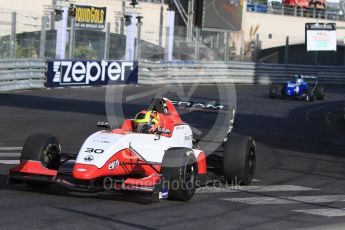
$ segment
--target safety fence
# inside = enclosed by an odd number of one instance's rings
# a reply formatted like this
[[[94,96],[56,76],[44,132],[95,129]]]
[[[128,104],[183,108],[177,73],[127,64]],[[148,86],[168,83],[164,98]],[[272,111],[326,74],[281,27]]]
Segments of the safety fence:
[[[262,84],[279,83],[288,80],[295,74],[312,75],[317,76],[321,84],[336,84],[345,85],[345,67],[329,66],[288,65],[233,62],[214,62],[164,63],[142,62],[139,65],[139,84],[144,85],[181,84],[208,84],[223,83],[246,84]],[[46,73],[47,69],[45,60],[37,60],[20,59],[16,60],[2,60],[0,63],[0,91],[7,91],[29,89],[43,88],[46,81]]]

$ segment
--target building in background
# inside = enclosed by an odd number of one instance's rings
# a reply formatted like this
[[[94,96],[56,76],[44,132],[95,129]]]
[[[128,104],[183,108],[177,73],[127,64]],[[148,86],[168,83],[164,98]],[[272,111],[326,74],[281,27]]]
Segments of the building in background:
[[[54,22],[50,21],[53,19],[52,15],[53,9],[61,7],[61,5],[66,4],[89,5],[99,7],[107,7],[107,13],[106,22],[112,23],[111,30],[112,33],[120,33],[120,26],[123,19],[122,10],[122,0],[99,0],[95,1],[89,0],[69,0],[68,2],[59,0],[33,0],[31,1],[15,0],[9,1],[0,1],[0,16],[2,23],[0,23],[0,36],[4,36],[10,34],[11,12],[17,12],[17,33],[35,31],[39,31],[41,24],[41,17],[45,15],[49,17],[49,29],[54,29]],[[159,36],[160,24],[160,20],[159,20],[161,13],[161,1],[138,1],[140,2],[136,10],[143,18],[143,21],[141,38],[145,41],[158,45],[160,40]],[[166,23],[167,5],[163,4],[163,26]],[[126,7],[128,10],[132,10],[128,0],[126,3]],[[164,47],[164,42],[162,44]]]

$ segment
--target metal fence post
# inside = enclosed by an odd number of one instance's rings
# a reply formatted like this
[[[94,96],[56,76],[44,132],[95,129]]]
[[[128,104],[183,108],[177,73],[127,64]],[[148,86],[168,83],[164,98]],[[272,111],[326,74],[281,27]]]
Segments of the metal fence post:
[[[244,59],[244,31],[242,31],[241,34],[241,40],[240,55],[240,61],[243,61]]]
[[[57,4],[57,0],[52,0],[52,11],[50,16],[51,16],[50,24],[50,28],[51,30],[55,30],[55,22],[56,18],[55,15],[55,11]]]
[[[121,18],[120,30],[120,34],[123,35],[124,35],[124,29],[125,27],[124,22],[124,20],[125,22],[124,17]],[[125,0],[122,0],[122,15],[125,15],[126,5],[126,4]]]
[[[169,10],[168,11],[168,23],[166,35],[166,39],[165,54],[165,61],[171,62],[172,61],[173,61],[174,40],[174,36],[175,24],[174,25],[175,19],[175,11]]]
[[[42,16],[41,25],[40,40],[40,44],[39,57],[40,59],[44,59],[45,58],[45,54],[46,38],[46,28],[48,21],[48,17],[46,16]]]
[[[198,27],[196,27],[195,30],[196,35],[195,40],[195,61],[198,61],[199,60],[200,52],[199,41],[200,43],[200,28]]]
[[[11,30],[10,43],[10,58],[15,58],[16,56],[16,20],[17,22],[16,18],[16,14],[17,16],[16,12],[12,12]]]
[[[71,21],[69,41],[69,59],[73,59],[74,57],[75,40],[75,18],[73,17],[71,17]]]
[[[282,9],[281,7],[282,11],[281,9],[281,14],[284,15],[284,10],[285,8],[283,3],[282,5]]]
[[[227,62],[229,58],[229,41],[230,35],[229,37],[229,32],[225,32],[225,40],[224,55],[224,61]]]
[[[191,42],[192,41],[193,33],[193,26],[194,10],[194,0],[188,0],[188,16],[187,33],[187,42]]]
[[[135,54],[136,56],[136,60],[139,60],[141,55],[140,54],[141,34],[142,23],[141,18],[138,18],[137,27],[137,31],[136,46]]]
[[[286,37],[286,42],[284,56],[284,64],[288,64],[289,49],[289,36]]]
[[[58,22],[57,26],[56,41],[56,50],[55,54],[57,59],[65,59],[66,49],[67,30],[68,11],[68,7],[63,7],[62,18],[62,20]]]
[[[130,25],[129,23],[127,27],[126,40],[126,45],[125,60],[132,61],[135,59],[135,48],[137,32],[137,16],[135,13],[131,13],[130,18]]]
[[[109,22],[106,25],[105,41],[104,50],[104,60],[107,60],[109,57],[110,40],[110,26],[111,26]]]
[[[160,16],[159,31],[159,46],[162,47],[163,43],[163,28],[164,12],[164,0],[162,0],[161,3]]]
[[[219,49],[220,47],[220,34],[218,31],[216,34],[216,48]]]
[[[256,38],[255,49],[255,62],[258,62],[259,56],[259,34],[256,34]]]

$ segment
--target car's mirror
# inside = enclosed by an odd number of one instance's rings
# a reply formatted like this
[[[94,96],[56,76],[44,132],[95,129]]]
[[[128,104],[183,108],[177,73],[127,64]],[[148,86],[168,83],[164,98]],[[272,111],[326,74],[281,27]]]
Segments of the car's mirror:
[[[110,130],[110,126],[108,122],[104,122],[101,121],[97,122],[97,126],[100,127],[105,128],[109,128]]]
[[[156,133],[160,135],[163,134],[170,134],[171,132],[169,129],[158,127],[156,131]]]

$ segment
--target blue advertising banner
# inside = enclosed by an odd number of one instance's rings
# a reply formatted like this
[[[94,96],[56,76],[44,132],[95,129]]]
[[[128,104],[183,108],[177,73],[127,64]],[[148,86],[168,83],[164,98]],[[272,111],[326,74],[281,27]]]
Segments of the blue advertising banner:
[[[52,60],[47,62],[47,71],[46,76],[47,80],[45,85],[47,88],[75,86],[88,86],[111,85],[138,84],[138,61],[86,61],[64,60]]]

